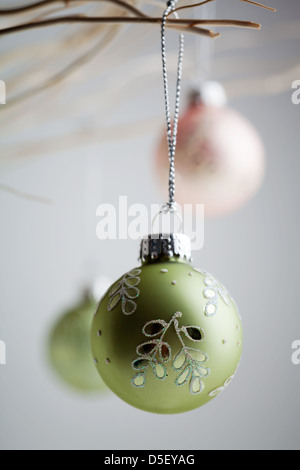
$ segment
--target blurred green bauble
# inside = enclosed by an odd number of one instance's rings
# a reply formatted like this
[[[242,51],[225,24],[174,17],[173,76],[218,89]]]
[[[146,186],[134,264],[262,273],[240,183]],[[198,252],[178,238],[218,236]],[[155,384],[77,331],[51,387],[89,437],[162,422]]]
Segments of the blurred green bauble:
[[[141,266],[128,272],[110,288],[100,302],[92,324],[91,335],[92,353],[98,370],[103,379],[113,392],[126,402],[142,410],[157,413],[181,413],[197,408],[205,404],[221,393],[231,381],[237,369],[241,357],[242,347],[242,327],[236,304],[227,291],[214,277],[204,271],[192,267],[186,258],[184,249],[171,250],[172,243],[166,246],[170,256],[161,255],[164,251],[160,244],[150,248],[150,256],[142,256],[144,262]],[[179,236],[177,247],[185,243],[184,236]]]
[[[55,371],[62,380],[70,386],[80,391],[87,392],[99,392],[106,389],[105,385],[97,373],[94,366],[90,350],[90,342],[89,338],[92,319],[97,305],[92,296],[86,295],[79,304],[64,314],[58,321],[52,330],[50,335],[48,348],[50,361]]]

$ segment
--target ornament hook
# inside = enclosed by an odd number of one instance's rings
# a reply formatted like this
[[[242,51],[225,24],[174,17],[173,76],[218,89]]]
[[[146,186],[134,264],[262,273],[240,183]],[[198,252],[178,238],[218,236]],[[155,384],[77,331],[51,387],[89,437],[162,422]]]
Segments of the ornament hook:
[[[183,220],[182,216],[178,210],[177,205],[178,204],[174,202],[172,203],[166,203],[162,205],[159,211],[154,218],[152,222],[152,233],[158,233],[166,232],[171,233],[182,233],[183,229]],[[178,230],[172,229],[171,224],[171,220],[169,230],[165,231],[163,230],[159,230],[156,232],[154,230],[156,222],[160,219],[159,218],[167,215],[173,215],[173,216],[175,220],[176,217],[179,222],[179,228]]]

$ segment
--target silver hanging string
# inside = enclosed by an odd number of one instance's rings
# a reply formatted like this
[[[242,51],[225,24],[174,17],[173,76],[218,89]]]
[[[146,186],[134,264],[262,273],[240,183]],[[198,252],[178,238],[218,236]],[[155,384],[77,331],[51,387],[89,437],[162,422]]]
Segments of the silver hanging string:
[[[167,126],[167,135],[170,167],[169,172],[169,202],[163,207],[168,207],[169,211],[173,212],[176,211],[175,194],[175,156],[177,140],[178,123],[180,102],[181,88],[182,72],[184,49],[184,35],[180,33],[179,42],[179,51],[178,60],[177,77],[176,94],[174,118],[173,131],[172,128],[170,110],[170,105],[167,68],[166,49],[166,25],[168,17],[175,9],[178,0],[172,0],[167,2],[167,7],[162,17],[161,32],[161,48],[162,54],[163,76],[164,86],[165,106]],[[178,18],[176,11],[173,15]]]

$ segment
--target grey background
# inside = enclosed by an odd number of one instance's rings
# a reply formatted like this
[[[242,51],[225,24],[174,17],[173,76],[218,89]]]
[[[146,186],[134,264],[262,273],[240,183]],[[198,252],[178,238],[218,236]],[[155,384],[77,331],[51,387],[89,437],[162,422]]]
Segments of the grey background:
[[[7,366],[0,366],[0,449],[7,449],[237,449],[299,449],[300,419],[300,366],[294,366],[291,361],[293,340],[300,339],[299,290],[299,120],[300,106],[293,105],[289,91],[280,95],[238,99],[230,103],[255,123],[265,141],[268,168],[264,185],[259,193],[245,208],[227,217],[205,220],[205,248],[194,256],[196,264],[214,273],[235,296],[243,318],[245,337],[243,359],[237,376],[226,392],[201,409],[181,415],[165,416],[148,414],[130,407],[111,394],[91,398],[77,394],[59,384],[49,369],[45,356],[45,341],[48,329],[57,315],[66,307],[73,303],[83,284],[95,274],[105,274],[114,279],[137,264],[138,241],[100,242],[95,235],[96,222],[95,209],[102,202],[117,203],[119,195],[128,195],[129,201],[148,204],[161,201],[152,170],[153,151],[157,136],[149,129],[149,136],[105,144],[98,141],[84,149],[56,152],[54,142],[52,153],[2,171],[0,182],[52,199],[52,205],[36,204],[1,191],[0,202],[1,227],[0,300],[0,338],[7,344]],[[259,11],[252,15],[268,23],[300,19],[300,6],[298,0],[268,2],[281,10],[276,17]],[[261,54],[272,54],[274,59],[297,53],[300,45],[295,41],[285,46],[276,43],[275,52],[270,44]],[[129,108],[137,119],[139,107]],[[161,109],[161,102],[157,101],[157,110]],[[35,138],[33,129],[28,138]],[[149,88],[149,107],[152,96]]]

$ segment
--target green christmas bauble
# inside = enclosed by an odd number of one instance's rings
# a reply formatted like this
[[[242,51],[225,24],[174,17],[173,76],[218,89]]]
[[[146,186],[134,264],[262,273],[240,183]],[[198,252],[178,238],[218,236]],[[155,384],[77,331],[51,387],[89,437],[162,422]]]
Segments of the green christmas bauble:
[[[167,239],[162,237],[158,240],[147,239],[143,241],[142,250],[143,264],[127,273],[110,288],[100,302],[92,324],[91,334],[92,354],[99,373],[111,390],[127,403],[143,410],[156,413],[179,413],[188,411],[206,404],[225,389],[235,374],[240,360],[242,348],[242,331],[241,320],[235,303],[225,288],[212,276],[206,272],[192,267],[188,261],[189,257],[185,236],[181,235],[172,235]]]
[[[104,391],[106,387],[95,369],[90,351],[90,341],[89,339],[92,320],[97,306],[95,301],[91,295],[86,295],[80,303],[64,314],[57,322],[50,332],[48,343],[48,354],[51,365],[58,376],[67,384],[78,391],[89,392],[99,392]]]

